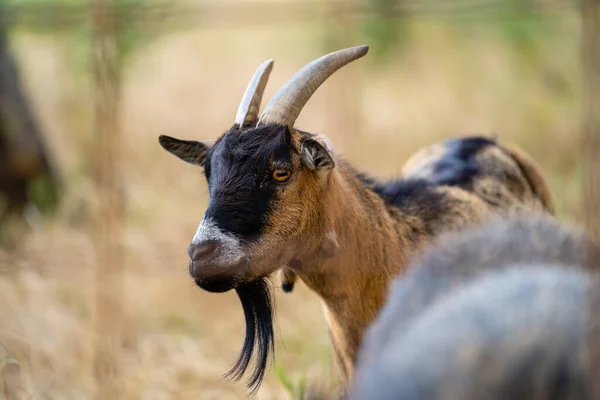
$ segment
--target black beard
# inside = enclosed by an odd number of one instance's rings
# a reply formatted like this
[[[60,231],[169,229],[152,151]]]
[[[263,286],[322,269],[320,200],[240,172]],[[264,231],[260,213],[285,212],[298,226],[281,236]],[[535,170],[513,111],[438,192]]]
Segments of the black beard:
[[[235,289],[243,308],[246,325],[246,334],[242,349],[238,359],[231,369],[225,375],[225,379],[240,380],[248,368],[256,345],[258,349],[254,369],[246,384],[251,394],[255,393],[262,383],[270,356],[274,354],[274,338],[272,297],[269,282],[266,278],[261,278],[252,282],[240,285]]]

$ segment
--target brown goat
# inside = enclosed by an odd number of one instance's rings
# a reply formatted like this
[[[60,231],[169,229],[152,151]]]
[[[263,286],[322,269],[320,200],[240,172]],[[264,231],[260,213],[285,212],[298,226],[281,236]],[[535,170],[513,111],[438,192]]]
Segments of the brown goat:
[[[239,379],[249,365],[255,342],[259,346],[258,363],[248,385],[255,390],[260,383],[273,345],[271,300],[264,278],[283,267],[284,290],[290,291],[297,276],[322,299],[338,364],[345,379],[351,380],[357,350],[364,330],[373,320],[384,302],[390,280],[404,270],[411,256],[438,234],[482,221],[489,215],[527,210],[553,210],[548,189],[536,166],[528,158],[491,139],[480,137],[458,138],[433,146],[410,162],[402,179],[379,182],[358,171],[336,153],[326,137],[305,132],[294,127],[295,120],[314,91],[337,69],[367,53],[367,46],[359,46],[325,55],[302,68],[276,94],[258,119],[258,108],[272,63],[268,61],[258,68],[243,97],[235,124],[214,143],[178,140],[167,136],[159,137],[163,148],[185,161],[204,167],[210,197],[207,210],[189,249],[191,275],[199,286],[208,291],[221,292],[236,288],[248,324],[242,355],[230,373]]]
[[[577,230],[568,228],[547,216],[533,215],[528,217],[491,222],[484,227],[441,235],[422,255],[414,260],[406,274],[392,283],[388,299],[379,316],[366,332],[359,354],[354,381],[349,390],[348,400],[371,399],[385,400],[434,399],[506,399],[511,398],[544,399],[592,399],[600,396],[600,345],[596,342],[600,331],[600,281],[597,270],[589,269],[599,262],[586,256],[588,250],[598,246]]]

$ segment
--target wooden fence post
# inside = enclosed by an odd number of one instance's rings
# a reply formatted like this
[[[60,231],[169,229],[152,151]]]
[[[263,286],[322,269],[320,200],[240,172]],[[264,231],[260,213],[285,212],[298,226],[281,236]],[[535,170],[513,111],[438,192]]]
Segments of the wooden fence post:
[[[600,0],[580,0],[581,24],[581,50],[583,107],[582,122],[583,191],[583,213],[588,231],[596,241],[600,240]],[[587,334],[588,339],[587,352],[583,355],[587,361],[590,386],[589,398],[600,398],[600,342],[598,341],[600,333],[600,324],[597,317],[598,309],[591,308],[587,311],[594,315],[588,315],[589,324]],[[587,252],[589,267],[599,272],[600,255],[597,248],[591,245]],[[595,305],[600,304],[600,298],[596,295],[591,295],[588,304]]]
[[[119,107],[120,99],[120,74],[117,43],[118,21],[114,0],[93,0],[91,4],[93,35],[92,41],[93,59],[93,74],[95,90],[95,126],[96,148],[94,152],[94,171],[98,200],[97,217],[95,227],[95,237],[97,264],[96,283],[96,354],[94,363],[98,399],[118,399],[122,393],[120,359],[123,337],[123,300],[124,270],[123,232],[125,206],[122,190],[120,158],[121,132]]]
[[[339,132],[344,141],[361,143],[362,139],[363,117],[361,110],[361,97],[364,82],[365,64],[368,60],[362,60],[337,72],[337,79],[333,79],[323,86],[327,106],[325,116],[325,132]],[[331,46],[326,50],[329,51],[364,44],[359,41],[360,17],[351,13],[353,3],[341,6],[338,2],[330,2],[327,8],[331,20],[323,23],[334,23],[337,29],[328,31],[326,39]],[[344,7],[349,7],[350,11],[345,12]],[[340,79],[340,75],[346,78]],[[356,148],[353,144],[350,148]]]
[[[583,103],[582,128],[583,186],[584,190],[583,197],[583,213],[588,230],[595,238],[600,238],[600,0],[581,0],[581,20],[582,26],[581,41],[582,85]],[[595,254],[593,259],[597,261],[599,255]]]

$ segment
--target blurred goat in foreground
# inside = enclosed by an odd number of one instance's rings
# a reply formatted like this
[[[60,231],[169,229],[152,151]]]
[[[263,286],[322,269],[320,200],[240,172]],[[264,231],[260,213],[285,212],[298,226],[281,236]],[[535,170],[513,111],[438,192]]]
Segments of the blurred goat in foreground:
[[[575,399],[598,398],[600,354],[600,283],[597,272],[590,268],[597,260],[586,260],[586,253],[594,244],[582,233],[563,226],[550,217],[533,216],[491,223],[483,227],[442,236],[418,258],[413,261],[407,274],[393,283],[386,303],[373,325],[368,329],[359,353],[354,382],[348,392],[347,400],[376,399],[380,400],[419,399]]]

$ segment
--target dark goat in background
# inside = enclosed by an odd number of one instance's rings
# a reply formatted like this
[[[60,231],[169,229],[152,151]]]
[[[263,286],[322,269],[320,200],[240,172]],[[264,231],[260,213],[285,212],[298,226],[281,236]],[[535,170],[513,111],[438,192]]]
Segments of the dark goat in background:
[[[442,236],[412,263],[406,275],[392,283],[387,303],[366,333],[359,353],[354,382],[347,395],[347,400],[370,399],[386,400],[431,399],[575,399],[598,398],[596,385],[600,384],[599,344],[600,279],[591,267],[599,260],[588,260],[585,253],[594,245],[581,232],[563,226],[550,217],[532,216],[491,223],[485,227]]]
[[[43,133],[31,106],[21,78],[19,72],[18,65],[10,51],[5,22],[0,18],[0,229],[6,220],[13,216],[24,218],[27,206],[33,204],[45,210],[57,205],[59,198],[59,177],[43,139]],[[40,198],[39,193],[32,195],[32,188],[36,182],[43,183],[44,197]],[[4,10],[0,3],[0,16]]]
[[[440,233],[483,221],[491,215],[535,210],[552,212],[552,201],[546,183],[531,159],[525,154],[485,137],[466,137],[449,140],[430,147],[415,155],[406,166],[403,179],[380,182],[359,171],[337,154],[326,137],[298,130],[294,124],[303,107],[320,85],[339,68],[365,55],[368,46],[358,46],[325,55],[303,67],[279,89],[259,117],[260,102],[273,61],[263,63],[250,81],[238,110],[234,125],[214,142],[187,141],[165,136],[158,138],[163,148],[186,162],[203,167],[209,190],[208,207],[188,250],[190,273],[200,288],[214,292],[236,290],[243,306],[247,324],[246,337],[241,355],[230,376],[240,378],[249,365],[254,349],[258,344],[258,357],[254,372],[247,384],[255,390],[261,382],[273,342],[271,299],[264,279],[283,268],[284,289],[291,290],[296,276],[319,295],[323,303],[337,360],[344,379],[351,381],[356,354],[364,330],[372,321],[385,301],[389,281],[404,271],[410,257]]]

